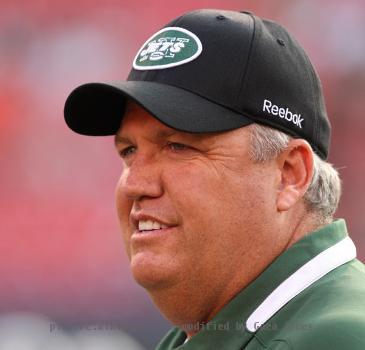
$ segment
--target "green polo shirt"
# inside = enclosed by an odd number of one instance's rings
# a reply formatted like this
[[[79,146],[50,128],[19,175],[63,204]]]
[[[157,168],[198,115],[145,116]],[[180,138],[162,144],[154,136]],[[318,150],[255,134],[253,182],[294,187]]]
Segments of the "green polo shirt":
[[[157,346],[156,350],[170,350],[174,349],[195,350],[267,349],[286,350],[335,350],[340,349],[365,350],[365,266],[356,257],[356,248],[347,233],[345,221],[341,219],[307,235],[279,256],[251,283],[234,298],[207,324],[186,343],[186,333],[178,328],[172,329]]]

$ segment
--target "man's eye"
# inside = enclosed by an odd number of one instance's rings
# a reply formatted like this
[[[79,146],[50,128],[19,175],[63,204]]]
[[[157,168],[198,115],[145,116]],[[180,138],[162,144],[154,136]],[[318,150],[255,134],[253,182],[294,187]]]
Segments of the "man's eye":
[[[167,145],[168,148],[174,151],[181,151],[185,150],[189,148],[189,146],[179,143],[173,142],[169,142]]]
[[[135,152],[136,147],[132,146],[129,146],[119,151],[120,156],[123,158],[127,157],[133,153],[134,152]]]

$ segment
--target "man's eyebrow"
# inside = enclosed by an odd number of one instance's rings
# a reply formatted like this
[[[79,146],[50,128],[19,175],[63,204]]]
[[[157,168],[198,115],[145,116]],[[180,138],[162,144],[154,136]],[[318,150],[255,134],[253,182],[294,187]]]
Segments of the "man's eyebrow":
[[[170,130],[160,130],[152,131],[150,135],[150,138],[157,141],[162,140],[166,138],[174,135],[177,134],[193,137],[191,134],[182,132],[177,130],[172,129]],[[121,136],[123,135],[116,134],[114,138],[114,142],[116,146],[120,143],[124,143],[128,144],[132,143],[131,139],[126,136]]]
[[[114,138],[114,142],[115,146],[116,146],[121,143],[125,143],[126,144],[131,143],[130,139],[126,137],[121,136],[117,134],[116,134]]]

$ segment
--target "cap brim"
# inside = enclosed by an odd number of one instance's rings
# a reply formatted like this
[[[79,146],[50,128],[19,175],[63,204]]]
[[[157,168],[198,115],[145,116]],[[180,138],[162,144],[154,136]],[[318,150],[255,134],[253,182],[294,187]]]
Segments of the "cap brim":
[[[94,136],[113,135],[119,130],[127,101],[131,99],[140,105],[161,122],[170,127],[182,131],[196,133],[227,131],[251,124],[252,120],[245,116],[183,89],[164,84],[145,81],[126,81],[113,83],[91,83],[80,86],[71,92],[65,103],[64,115],[67,125],[74,131],[81,134]]]

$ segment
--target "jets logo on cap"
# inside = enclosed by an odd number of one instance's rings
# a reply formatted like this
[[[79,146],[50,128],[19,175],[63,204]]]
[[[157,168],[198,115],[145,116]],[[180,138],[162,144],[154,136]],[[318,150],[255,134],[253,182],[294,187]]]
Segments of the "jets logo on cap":
[[[159,31],[146,41],[137,54],[133,62],[133,68],[139,70],[163,69],[180,65],[190,62],[199,56],[202,51],[202,45],[200,39],[193,33],[183,28],[177,27],[166,27]]]

